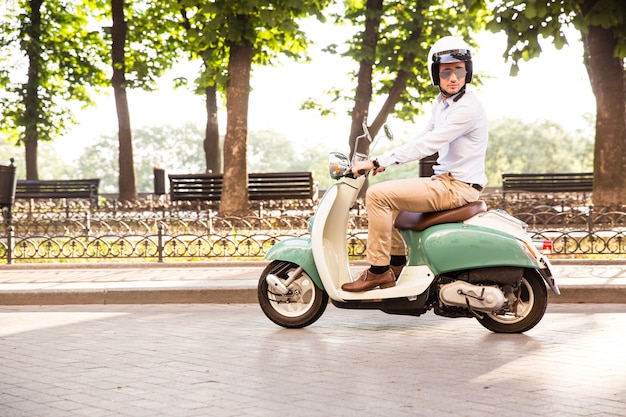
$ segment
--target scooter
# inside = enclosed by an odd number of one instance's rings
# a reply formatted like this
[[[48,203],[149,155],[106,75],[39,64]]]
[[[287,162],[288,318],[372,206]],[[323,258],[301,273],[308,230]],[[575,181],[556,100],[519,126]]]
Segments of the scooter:
[[[354,279],[350,273],[347,239],[347,227],[351,209],[354,205],[368,173],[355,178],[350,167],[357,161],[367,159],[366,155],[355,152],[352,161],[341,153],[330,153],[330,176],[337,181],[329,187],[321,199],[313,217],[309,221],[309,237],[290,238],[277,243],[264,256],[272,261],[262,272],[257,289],[260,307],[271,321],[286,328],[301,328],[316,322],[323,314],[330,300],[335,307],[347,309],[376,309],[389,314],[420,316],[431,309],[438,315],[452,318],[463,317],[474,318],[487,329],[496,333],[521,333],[531,329],[541,321],[548,303],[547,286],[556,294],[560,294],[547,254],[551,248],[551,241],[533,241],[526,231],[527,224],[500,210],[487,210],[485,202],[480,200],[455,209],[430,213],[400,212],[394,222],[406,242],[408,261],[393,287],[360,292],[348,292],[341,289],[341,285]],[[365,124],[364,134],[357,139],[373,142]],[[392,135],[385,129],[390,140]]]

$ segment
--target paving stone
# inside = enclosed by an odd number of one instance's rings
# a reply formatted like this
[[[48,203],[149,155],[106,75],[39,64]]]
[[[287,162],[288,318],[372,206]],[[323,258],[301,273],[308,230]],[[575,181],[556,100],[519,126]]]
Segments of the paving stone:
[[[316,324],[300,330],[284,330],[266,319],[256,304],[169,304],[165,305],[97,305],[0,307],[0,416],[215,416],[219,417],[295,415],[310,416],[483,416],[488,415],[527,416],[625,416],[626,408],[626,359],[622,353],[626,340],[626,304],[551,304],[542,322],[524,335],[499,335],[488,332],[473,319],[445,319],[430,313],[418,318],[387,315],[381,312],[340,310],[330,307]]]

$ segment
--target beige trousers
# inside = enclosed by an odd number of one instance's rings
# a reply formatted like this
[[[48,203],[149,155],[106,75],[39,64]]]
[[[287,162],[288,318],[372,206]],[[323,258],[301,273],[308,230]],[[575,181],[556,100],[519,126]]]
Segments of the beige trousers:
[[[369,187],[366,194],[366,207],[368,218],[367,262],[371,265],[380,266],[389,265],[390,255],[405,255],[406,251],[404,242],[399,231],[393,227],[393,222],[399,211],[428,212],[445,210],[459,207],[478,199],[480,192],[464,182],[456,180],[449,172],[431,177],[415,178],[388,181],[376,184]]]

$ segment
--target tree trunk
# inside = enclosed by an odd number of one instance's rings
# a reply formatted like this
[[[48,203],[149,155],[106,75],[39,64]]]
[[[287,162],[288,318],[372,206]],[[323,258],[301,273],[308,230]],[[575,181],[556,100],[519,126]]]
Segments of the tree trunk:
[[[205,155],[206,172],[218,173],[222,172],[222,155],[219,137],[219,129],[217,113],[218,113],[217,100],[217,85],[205,87],[206,116],[205,137],[203,144]],[[183,19],[183,26],[189,33],[192,27],[185,8],[181,7],[180,12]],[[207,71],[211,64],[205,57],[203,61],[205,71]],[[206,55],[210,56],[210,52]],[[204,53],[211,51],[207,50]]]
[[[222,172],[221,157],[221,150],[219,134],[219,130],[217,112],[217,89],[215,85],[205,88],[206,107],[207,117],[205,133],[204,146],[206,165],[206,171],[209,172],[218,173]]]
[[[624,204],[624,194],[626,190],[626,178],[623,174],[626,170],[626,110],[625,105],[626,97],[624,83],[624,67],[622,59],[614,56],[616,41],[612,30],[602,28],[598,26],[591,26],[587,33],[582,32],[582,38],[585,50],[585,63],[590,79],[593,92],[596,98],[596,135],[594,155],[594,171],[593,204],[600,206],[609,206],[614,207]],[[585,2],[584,9],[588,11],[596,0]]]
[[[118,122],[119,152],[119,201],[132,201],[137,199],[137,194],[132,145],[132,135],[125,81],[125,44],[128,27],[124,15],[124,0],[111,0],[113,21],[112,30],[112,64],[113,68],[112,85],[114,92]]]
[[[41,64],[41,49],[40,45],[41,25],[41,9],[43,0],[30,0],[30,24],[26,29],[29,39],[26,48],[29,62],[28,75],[24,100],[25,112],[24,118],[25,134],[24,142],[25,146],[26,179],[33,180],[39,179],[38,168],[38,123],[40,112],[40,99],[38,93],[38,89],[40,80]]]
[[[248,42],[230,46],[230,53],[228,67],[229,80],[227,87],[227,127],[224,145],[224,176],[220,209],[220,213],[241,213],[249,210],[247,182],[247,126],[251,65],[253,54],[253,46]]]
[[[372,96],[372,74],[379,34],[378,32],[383,4],[383,0],[367,0],[365,28],[363,35],[362,50],[364,56],[360,61],[356,91],[355,96],[355,103],[352,112],[352,117],[349,141],[351,158],[355,152],[367,154],[369,151],[369,144],[366,140],[361,140],[357,150],[356,138],[363,133],[362,124],[367,122],[369,107]]]
[[[388,116],[393,110],[395,106],[398,102],[402,94],[405,90],[410,75],[407,71],[401,70],[398,73],[396,78],[384,103],[369,129],[372,136],[376,136],[386,121]]]
[[[399,70],[392,86],[382,107],[372,123],[369,130],[373,136],[377,135],[380,130],[386,122],[389,114],[394,110],[395,106],[400,100],[401,96],[405,92],[408,81],[411,75],[407,70]],[[422,34],[422,23],[418,15],[414,18],[412,31],[408,38],[408,43],[416,43]],[[405,62],[415,65],[416,57],[414,53],[410,53],[406,55]]]

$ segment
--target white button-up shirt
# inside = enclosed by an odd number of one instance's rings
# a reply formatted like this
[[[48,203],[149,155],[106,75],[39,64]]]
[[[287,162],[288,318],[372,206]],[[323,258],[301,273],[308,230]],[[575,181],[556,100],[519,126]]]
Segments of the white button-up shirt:
[[[465,94],[457,102],[453,101],[453,96],[444,101],[441,95],[434,101],[432,114],[427,127],[422,133],[404,145],[377,157],[380,165],[385,167],[395,164],[402,164],[424,158],[438,152],[439,156],[433,170],[436,175],[449,172],[457,179],[464,182],[478,184],[484,186],[487,180],[484,170],[485,157],[488,141],[487,118],[483,106],[472,91],[466,90]]]

